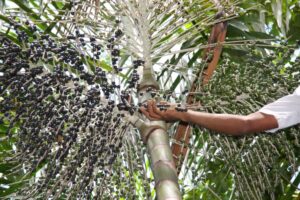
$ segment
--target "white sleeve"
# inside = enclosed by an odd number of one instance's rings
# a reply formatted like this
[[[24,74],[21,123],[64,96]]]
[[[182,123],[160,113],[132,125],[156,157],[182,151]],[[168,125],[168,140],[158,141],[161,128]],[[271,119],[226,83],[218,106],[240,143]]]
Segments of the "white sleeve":
[[[300,123],[300,85],[295,91],[294,93],[283,97],[270,104],[266,105],[259,110],[259,112],[272,115],[277,119],[278,124],[278,128],[269,130],[266,132],[275,132],[278,130],[295,125],[299,123]]]

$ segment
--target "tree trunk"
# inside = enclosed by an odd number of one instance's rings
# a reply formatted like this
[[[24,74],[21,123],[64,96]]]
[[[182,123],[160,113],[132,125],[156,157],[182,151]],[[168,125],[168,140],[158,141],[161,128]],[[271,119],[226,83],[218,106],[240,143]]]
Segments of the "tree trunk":
[[[173,158],[168,134],[167,133],[166,123],[163,121],[148,121],[147,119],[143,120],[136,116],[130,116],[129,120],[132,124],[138,128],[141,134],[143,140],[147,147],[147,150],[150,155],[151,165],[152,170],[154,175],[155,183],[156,194],[158,200],[169,200],[174,199],[178,200],[182,199],[179,188],[177,172]],[[152,98],[150,94],[148,89],[156,90],[159,89],[158,84],[153,77],[150,62],[146,62],[142,80],[141,80],[139,88],[139,92],[144,94],[138,102],[144,103],[148,99]]]
[[[157,196],[159,200],[172,199],[181,199],[181,195],[179,189],[177,173],[176,169],[175,164],[172,158],[172,152],[170,146],[169,139],[168,135],[164,129],[158,128],[151,132],[147,141],[147,148],[149,152],[151,159],[152,164],[152,168],[154,175],[155,181],[155,185]]]

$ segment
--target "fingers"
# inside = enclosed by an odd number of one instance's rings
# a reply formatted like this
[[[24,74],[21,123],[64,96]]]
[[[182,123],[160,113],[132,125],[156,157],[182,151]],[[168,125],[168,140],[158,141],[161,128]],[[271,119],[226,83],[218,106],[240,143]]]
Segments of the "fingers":
[[[168,110],[159,110],[161,109],[157,107],[156,102],[157,101],[152,100],[148,100],[147,102],[147,106],[146,108],[142,107],[140,109],[141,112],[148,118],[153,121],[154,120],[170,120],[166,117],[167,111]],[[169,103],[164,101],[160,102],[161,105],[169,105]]]
[[[149,112],[154,114],[155,116],[159,116],[161,120],[169,121],[169,117],[167,117],[167,111],[168,111],[167,109],[161,110],[161,108],[158,108],[155,101],[152,101],[150,104],[149,108]],[[165,105],[168,105],[167,101],[166,103],[164,102]]]
[[[161,116],[158,114],[160,114],[156,105],[156,102],[155,101],[151,101],[150,104],[149,111],[156,115],[157,115]]]
[[[163,105],[167,105],[170,104],[166,101],[160,101],[159,104]]]
[[[140,110],[146,117],[153,121],[156,120],[161,120],[163,119],[162,115],[156,106],[156,102],[152,100],[148,100],[150,101],[147,101],[147,108],[141,107]]]
[[[172,103],[165,101],[160,101],[159,104],[160,105],[165,108],[164,110],[163,108],[164,112],[166,108],[169,109],[171,108],[172,110],[176,105],[173,103]]]
[[[156,106],[156,102],[154,101],[148,101],[147,105],[148,104],[147,110],[150,116],[150,117],[158,119],[162,119],[162,118],[158,111]]]
[[[144,108],[140,108],[140,110],[149,120],[154,121],[160,120],[160,118],[158,119],[159,118],[154,118],[151,116],[150,115],[148,111]]]

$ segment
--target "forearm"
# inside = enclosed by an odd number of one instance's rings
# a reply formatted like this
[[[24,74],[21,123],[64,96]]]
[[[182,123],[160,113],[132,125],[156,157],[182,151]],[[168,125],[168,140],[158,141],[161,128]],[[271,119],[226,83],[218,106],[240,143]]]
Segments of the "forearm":
[[[186,112],[179,112],[174,109],[168,109],[162,111],[156,107],[156,103],[150,100],[147,105],[147,109],[142,107],[140,109],[141,112],[151,120],[163,120],[171,122],[177,121],[179,120],[195,124],[208,129],[229,135],[233,135],[237,136],[255,132],[261,132],[267,130],[273,129],[278,127],[278,123],[276,118],[272,115],[267,114],[259,112],[252,113],[246,116],[239,115],[223,114],[215,114],[205,113],[189,110]]]
[[[215,114],[198,112],[190,110],[188,110],[188,112],[182,114],[181,120],[183,121],[192,123],[200,126],[217,132],[221,132],[230,135],[235,135],[244,134],[247,130],[247,124],[245,120],[244,121],[244,116],[240,116],[227,114]]]
[[[258,132],[274,128],[278,126],[277,122],[273,116],[267,116],[261,113],[254,113],[247,116],[236,115],[226,114],[217,114],[205,113],[189,110],[185,113],[181,113],[180,120],[192,123],[211,130],[229,135],[233,135],[236,136],[240,135],[244,135],[248,133]]]

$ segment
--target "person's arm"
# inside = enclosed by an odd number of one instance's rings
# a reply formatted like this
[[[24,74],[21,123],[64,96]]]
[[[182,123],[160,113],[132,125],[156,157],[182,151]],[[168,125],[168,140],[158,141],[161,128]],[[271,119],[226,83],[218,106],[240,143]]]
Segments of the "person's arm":
[[[245,135],[249,133],[265,131],[266,130],[273,129],[278,127],[278,123],[275,117],[272,115],[256,112],[246,116],[226,114],[213,114],[200,112],[189,110],[186,112],[179,112],[174,109],[168,109],[164,111],[160,111],[156,106],[156,101],[148,101],[148,108],[141,108],[142,113],[146,116],[151,120],[179,121],[179,120],[195,124],[208,129],[229,135],[233,135],[236,136],[241,135]]]
[[[278,127],[277,121],[273,115],[269,115],[258,112],[256,112],[246,116],[239,115],[225,114],[217,114],[205,113],[188,110],[188,112],[181,114],[181,120],[187,122],[199,125],[200,126],[218,132],[236,136],[240,135],[244,135],[250,133],[259,132],[276,128]]]

